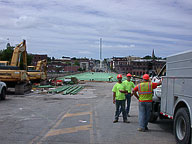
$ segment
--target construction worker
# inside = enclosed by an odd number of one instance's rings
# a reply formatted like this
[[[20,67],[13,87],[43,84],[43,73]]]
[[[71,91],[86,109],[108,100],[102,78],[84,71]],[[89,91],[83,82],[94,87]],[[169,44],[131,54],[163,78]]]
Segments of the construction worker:
[[[148,74],[144,74],[143,77],[143,82],[139,84],[133,89],[133,93],[139,101],[139,128],[137,130],[142,132],[146,132],[144,131],[148,130],[148,123],[150,116],[151,109],[152,107],[152,93],[153,89],[157,88],[157,86],[161,85],[161,81],[158,83],[154,83],[150,82],[150,79]],[[136,92],[138,92],[139,96],[138,96]]]
[[[131,80],[132,75],[129,73],[127,75],[127,80],[123,81],[124,86],[125,85],[127,93],[125,94],[127,103],[126,113],[128,117],[130,117],[129,113],[131,100],[132,93],[131,95],[132,91],[132,90],[135,86],[133,82]]]
[[[110,76],[108,78],[110,83],[111,82],[113,81],[112,78],[114,77]]]
[[[125,93],[127,93],[125,86],[122,82],[122,75],[120,74],[117,75],[118,82],[114,85],[112,90],[113,94],[113,103],[116,104],[115,120],[112,122],[114,123],[118,122],[119,116],[119,109],[121,106],[123,117],[123,122],[128,123],[130,122],[128,120],[127,122],[127,117],[125,109]]]

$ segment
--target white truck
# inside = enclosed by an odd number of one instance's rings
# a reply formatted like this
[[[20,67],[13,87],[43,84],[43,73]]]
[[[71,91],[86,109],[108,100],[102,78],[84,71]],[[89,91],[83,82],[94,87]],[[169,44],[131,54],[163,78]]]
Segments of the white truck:
[[[177,54],[167,57],[166,66],[162,70],[158,76],[154,77],[152,81],[156,82],[160,79],[162,79],[162,86],[161,86],[154,90],[153,102],[153,106],[150,121],[152,122],[156,121],[158,117],[162,119],[166,117],[174,120],[174,133],[177,143],[182,144],[192,144],[192,109],[192,51],[187,51],[189,52],[185,52]]]
[[[5,83],[0,81],[0,100],[5,100],[6,96],[6,93],[7,87]]]

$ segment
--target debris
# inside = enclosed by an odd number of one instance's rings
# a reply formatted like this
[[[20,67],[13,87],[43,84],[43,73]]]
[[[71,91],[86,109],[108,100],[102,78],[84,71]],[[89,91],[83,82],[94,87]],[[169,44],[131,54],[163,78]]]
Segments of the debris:
[[[63,84],[63,80],[55,80],[57,79],[51,81],[52,86],[53,85],[55,85],[60,86],[58,85],[62,86]]]
[[[84,88],[83,86],[80,86],[72,92],[70,93],[73,95],[77,94],[80,90]]]
[[[53,86],[51,85],[45,85],[41,86],[38,86],[38,88],[53,88]]]
[[[64,85],[66,86],[63,86],[56,88],[52,90],[49,90],[48,93],[59,93],[63,91],[67,90],[73,87],[74,86],[70,86]]]
[[[88,122],[84,120],[79,120],[79,122],[84,123]]]

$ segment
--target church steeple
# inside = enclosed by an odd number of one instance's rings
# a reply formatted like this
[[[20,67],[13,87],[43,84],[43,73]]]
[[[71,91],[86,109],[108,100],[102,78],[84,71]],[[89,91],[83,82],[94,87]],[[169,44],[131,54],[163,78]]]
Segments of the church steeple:
[[[152,55],[152,59],[155,59],[155,53],[153,48]]]

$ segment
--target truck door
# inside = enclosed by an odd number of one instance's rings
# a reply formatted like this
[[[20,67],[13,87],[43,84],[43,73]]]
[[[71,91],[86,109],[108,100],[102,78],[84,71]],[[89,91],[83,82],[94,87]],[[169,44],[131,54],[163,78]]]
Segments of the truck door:
[[[161,96],[161,112],[165,113],[166,111],[167,102],[167,98],[168,86],[167,87],[168,83],[168,78],[164,77],[162,81],[162,87],[161,91],[162,89]]]
[[[171,78],[168,78],[168,85],[167,89],[168,87],[167,91],[168,89],[167,94],[167,100],[166,109],[166,113],[170,115],[173,115],[174,99],[174,93],[173,95],[174,89],[174,85],[175,79]]]

